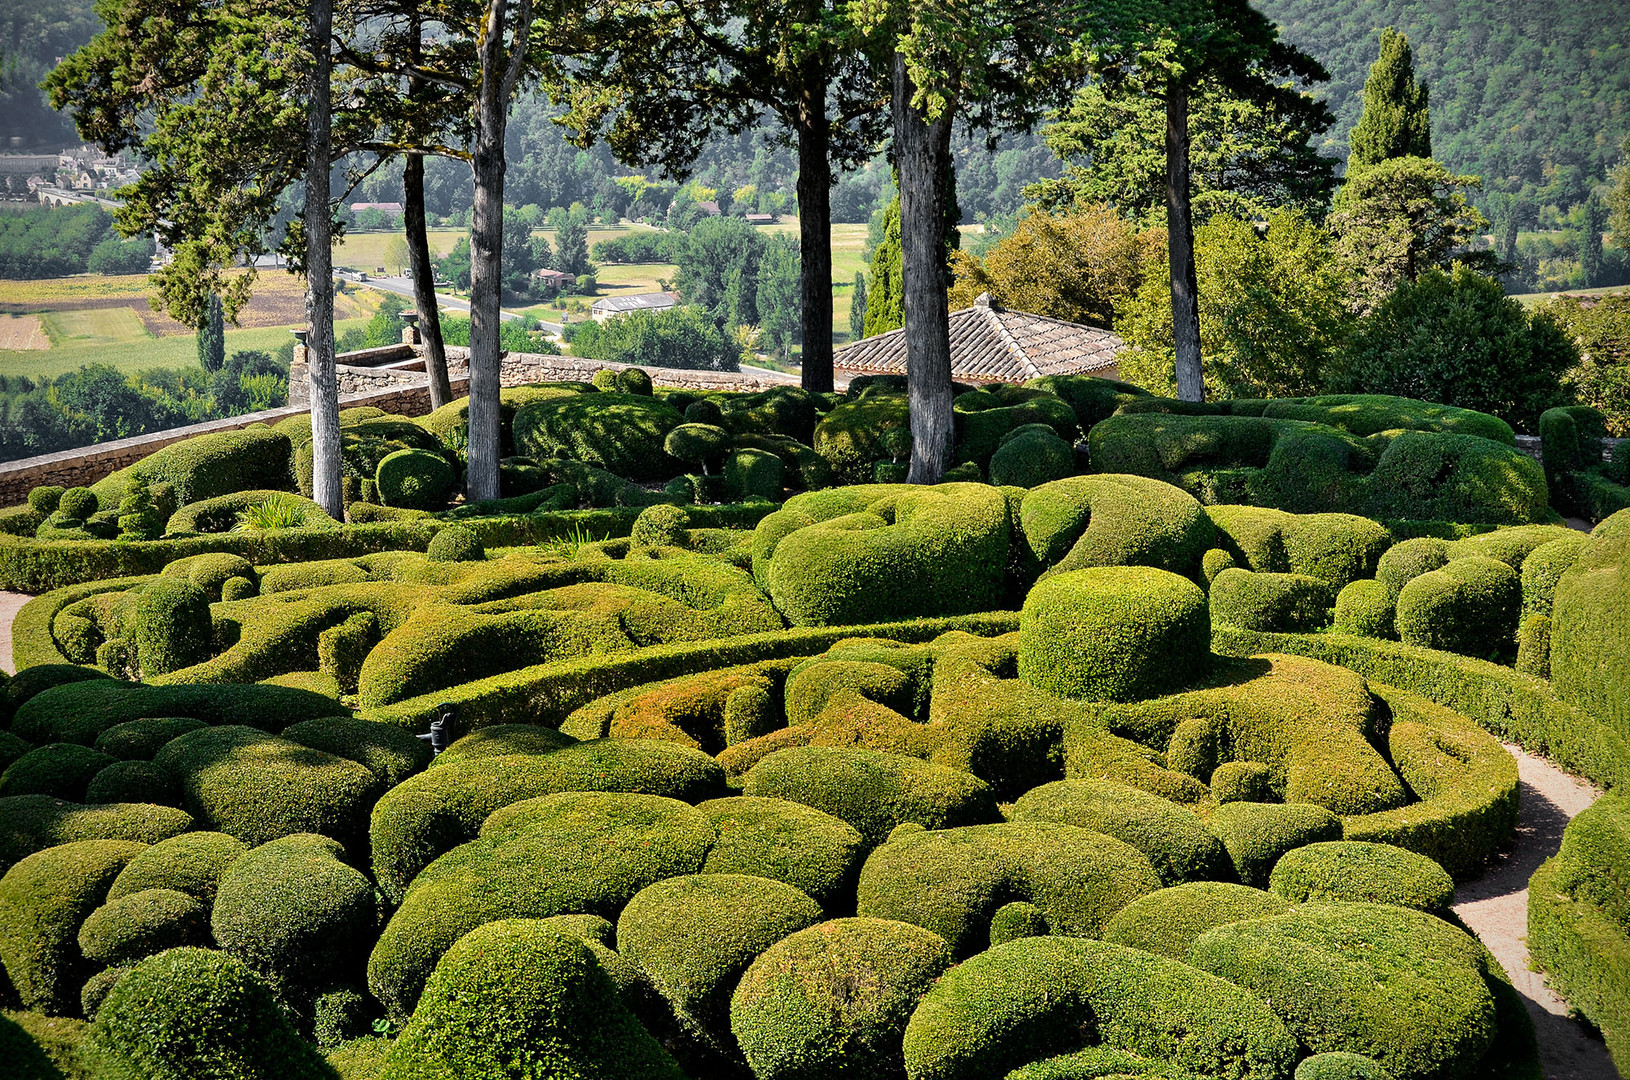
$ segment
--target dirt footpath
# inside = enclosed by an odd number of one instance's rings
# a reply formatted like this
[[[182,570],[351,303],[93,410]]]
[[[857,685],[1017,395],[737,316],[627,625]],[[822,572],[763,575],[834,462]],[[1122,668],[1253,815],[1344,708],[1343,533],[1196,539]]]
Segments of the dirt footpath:
[[[8,674],[14,674],[16,670],[12,657],[12,638],[11,629],[13,621],[23,605],[33,598],[20,593],[0,592],[0,667]]]
[[[1521,806],[1515,848],[1481,877],[1458,887],[1455,911],[1497,957],[1523,998],[1537,1029],[1545,1080],[1620,1080],[1600,1036],[1583,1023],[1568,1017],[1566,1004],[1548,986],[1543,975],[1530,969],[1526,938],[1528,880],[1539,865],[1557,851],[1567,822],[1601,796],[1599,790],[1512,744],[1506,747],[1518,761]]]

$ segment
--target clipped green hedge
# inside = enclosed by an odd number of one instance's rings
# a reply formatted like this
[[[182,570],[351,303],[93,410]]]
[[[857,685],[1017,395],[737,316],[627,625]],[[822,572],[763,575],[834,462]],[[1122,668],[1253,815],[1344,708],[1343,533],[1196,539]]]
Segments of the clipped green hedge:
[[[1234,558],[1234,565],[1256,572],[1299,574],[1319,579],[1338,590],[1356,580],[1374,576],[1378,562],[1394,542],[1387,528],[1370,519],[1345,513],[1317,513],[1293,514],[1265,507],[1215,504],[1204,509],[1217,531],[1219,545]]]
[[[1207,825],[1218,836],[1232,861],[1237,879],[1248,886],[1261,887],[1268,884],[1272,870],[1285,854],[1312,843],[1340,840],[1343,832],[1341,819],[1324,808],[1307,803],[1287,804],[1231,802],[1217,807]]]
[[[90,745],[112,727],[141,719],[189,717],[213,725],[239,725],[275,731],[297,720],[346,714],[348,710],[333,699],[307,691],[267,685],[178,685],[156,686],[105,679],[92,679],[54,687],[31,697],[18,710],[11,729],[34,742],[65,741]]]
[[[841,1080],[845,1078],[898,1076],[904,1073],[902,1041],[906,1026],[920,998],[951,963],[951,953],[943,938],[913,925],[879,919],[847,918],[824,922],[793,934],[764,950],[740,979],[731,1002],[731,1031],[757,1080]]]
[[[99,964],[112,965],[130,963],[171,948],[191,946],[206,947],[211,944],[208,909],[196,899],[181,892],[165,889],[150,889],[113,898],[91,913],[80,927],[78,938],[80,949],[86,959]]]
[[[1342,428],[1356,435],[1367,436],[1388,431],[1413,430],[1471,435],[1515,446],[1515,433],[1508,423],[1494,416],[1483,412],[1390,395],[1356,394],[1352,395],[1325,395],[1308,398],[1269,400],[1259,415],[1271,418],[1305,420]]]
[[[1215,542],[1216,532],[1204,509],[1191,495],[1169,484],[1135,475],[1097,475],[1073,477],[1048,483],[1023,494],[1016,520],[1015,565],[1018,584],[1027,586],[1042,574],[1055,575],[1083,568],[1123,565],[1150,566],[1195,578],[1204,554]]]
[[[917,832],[892,839],[872,852],[861,872],[857,895],[859,916],[910,922],[945,937],[960,959],[992,946],[991,920],[999,908],[1013,899],[1034,904],[1053,933],[1097,937],[1112,915],[1136,898],[1162,887],[1148,859],[1132,845],[1086,828],[1034,820]]]
[[[1275,864],[1269,880],[1269,890],[1296,904],[1312,901],[1346,901],[1397,905],[1447,917],[1454,900],[1454,881],[1444,869],[1428,858],[1391,845],[1356,841],[1314,843],[1288,852]]]
[[[219,881],[231,865],[250,849],[243,841],[223,833],[202,831],[184,833],[154,843],[135,856],[125,867],[109,889],[109,901],[147,890],[172,890],[191,896],[206,904],[212,904],[217,892]]]
[[[927,994],[908,1024],[903,1043],[909,1080],[988,1080],[1020,1067],[1094,1044],[1209,1076],[1227,1076],[1245,1080],[1279,1080],[1289,1074],[1298,1054],[1297,1041],[1263,1001],[1247,990],[1173,960],[1098,941],[1050,936],[1019,939],[976,956],[948,972]]]
[[[1562,575],[1555,588],[1551,633],[1551,679],[1558,696],[1580,708],[1614,731],[1622,739],[1630,740],[1630,621],[1624,614],[1630,603],[1630,509],[1615,514],[1595,527],[1571,568]]]
[[[153,483],[172,484],[177,505],[184,505],[252,489],[290,489],[292,444],[287,434],[258,424],[240,430],[203,435],[164,447],[129,467],[116,471],[92,487],[102,505],[116,507],[131,476]]]
[[[1329,624],[1336,594],[1330,584],[1318,578],[1292,573],[1253,572],[1237,568],[1223,569],[1212,581],[1208,597],[1212,624],[1260,631],[1309,632]]]
[[[72,842],[100,840],[155,843],[188,831],[194,826],[194,819],[182,810],[165,806],[131,803],[89,806],[66,802],[43,794],[0,798],[0,871],[34,853]]]
[[[618,393],[594,393],[531,401],[517,409],[513,425],[517,452],[537,458],[565,458],[604,468],[622,477],[642,482],[667,479],[683,471],[682,465],[663,451],[663,440],[670,431],[684,422],[681,413],[652,397]]]
[[[1096,780],[1064,780],[1034,788],[1017,799],[1009,816],[1012,821],[1044,821],[1080,827],[1108,835],[1135,848],[1148,859],[1165,887],[1196,880],[1225,878],[1232,868],[1225,850],[1216,836],[1207,830],[1196,815],[1159,796],[1114,781]]]
[[[1513,651],[1521,606],[1521,578],[1517,571],[1499,560],[1480,556],[1453,558],[1440,569],[1421,574],[1404,585],[1397,598],[1396,626],[1400,639],[1407,645],[1491,658]],[[1251,629],[1274,629],[1267,627],[1247,627]]]
[[[1105,941],[1186,962],[1194,942],[1211,928],[1235,922],[1281,914],[1292,910],[1289,902],[1269,892],[1225,881],[1195,881],[1159,890],[1133,900],[1109,921],[1102,936]]]

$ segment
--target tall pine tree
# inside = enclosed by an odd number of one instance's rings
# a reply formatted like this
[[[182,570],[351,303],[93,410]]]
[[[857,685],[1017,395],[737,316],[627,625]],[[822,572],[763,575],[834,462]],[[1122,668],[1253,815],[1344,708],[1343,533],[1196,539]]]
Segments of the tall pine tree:
[[[1363,92],[1363,105],[1360,117],[1351,134],[1348,164],[1348,173],[1391,159],[1403,157],[1431,158],[1432,154],[1427,86],[1415,77],[1411,50],[1407,36],[1389,27],[1380,32],[1380,56],[1370,70]]]
[[[864,272],[857,270],[855,275],[849,321],[850,336],[851,340],[859,340],[865,337],[865,324],[868,301],[866,278]]]
[[[885,210],[884,235],[874,254],[868,275],[871,288],[864,315],[864,336],[869,337],[899,328],[904,324],[900,201],[898,195]]]
[[[225,362],[224,317],[223,302],[218,294],[211,292],[205,303],[205,315],[196,332],[197,353],[200,366],[212,373],[221,370]]]

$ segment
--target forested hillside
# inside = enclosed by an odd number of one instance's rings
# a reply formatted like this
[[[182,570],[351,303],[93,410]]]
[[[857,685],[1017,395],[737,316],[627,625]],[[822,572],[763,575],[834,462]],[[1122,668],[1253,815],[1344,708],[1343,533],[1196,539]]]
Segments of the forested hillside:
[[[54,151],[74,138],[72,123],[49,109],[36,85],[55,65],[57,59],[88,41],[101,26],[93,11],[93,0],[14,0],[0,4],[0,118],[1,150],[31,149]],[[11,138],[21,139],[21,145],[10,145]]]
[[[1455,171],[1483,175],[1487,190],[1520,193],[1535,203],[1568,207],[1583,200],[1591,183],[1601,181],[1616,162],[1630,123],[1630,18],[1596,0],[1261,0],[1256,6],[1280,23],[1284,37],[1318,57],[1332,73],[1326,92],[1340,121],[1331,133],[1332,149],[1345,156],[1347,135],[1358,116],[1364,79],[1376,55],[1378,29],[1394,25],[1409,36],[1417,72],[1430,86],[1434,155]]]

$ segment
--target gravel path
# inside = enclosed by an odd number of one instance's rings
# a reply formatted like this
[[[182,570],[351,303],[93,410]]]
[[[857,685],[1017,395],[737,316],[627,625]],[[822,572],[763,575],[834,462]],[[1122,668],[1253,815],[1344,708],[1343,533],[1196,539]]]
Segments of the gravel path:
[[[1531,970],[1525,941],[1528,880],[1539,865],[1557,851],[1565,824],[1600,796],[1600,790],[1513,745],[1506,745],[1518,763],[1521,786],[1521,809],[1515,848],[1479,878],[1458,887],[1455,912],[1493,952],[1523,997],[1537,1028],[1545,1080],[1621,1080],[1599,1036],[1582,1023],[1568,1017],[1566,1004],[1550,990],[1542,974]],[[0,591],[0,668],[14,674],[10,624],[30,596]]]
[[[1521,787],[1519,820],[1515,848],[1479,878],[1458,887],[1455,912],[1493,952],[1524,999],[1538,1034],[1545,1080],[1620,1080],[1601,1038],[1585,1024],[1568,1017],[1566,1004],[1549,988],[1543,975],[1531,969],[1525,940],[1528,880],[1541,863],[1558,850],[1565,825],[1602,794],[1598,789],[1512,744],[1506,748],[1517,760]]]

